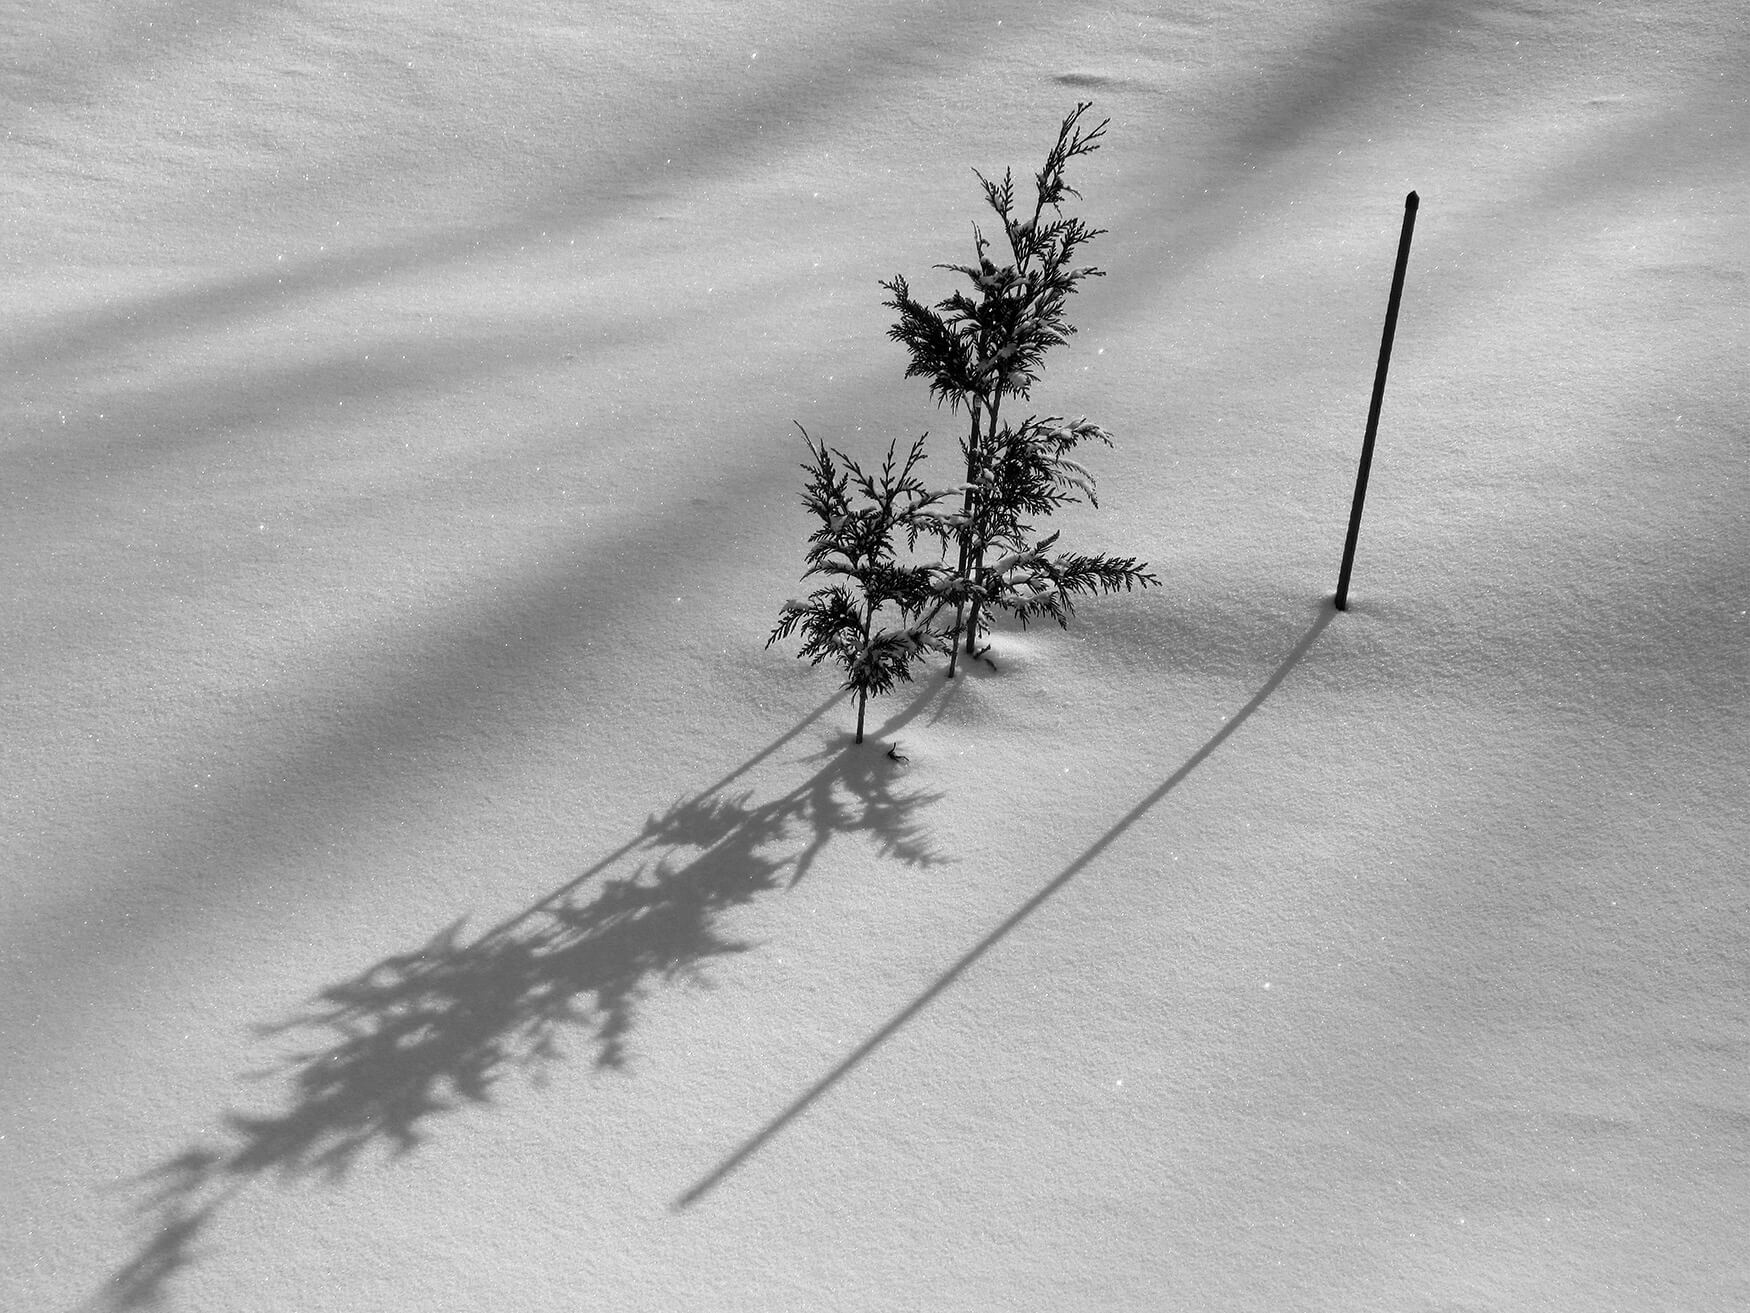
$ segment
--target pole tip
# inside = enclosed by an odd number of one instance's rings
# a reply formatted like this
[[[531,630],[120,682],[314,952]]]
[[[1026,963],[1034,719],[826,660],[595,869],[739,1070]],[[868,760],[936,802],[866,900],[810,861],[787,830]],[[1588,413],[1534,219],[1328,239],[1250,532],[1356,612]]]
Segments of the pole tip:
[[[1419,198],[1417,192],[1413,190],[1407,194],[1405,205],[1407,209],[1412,211],[1416,210],[1419,204]]]

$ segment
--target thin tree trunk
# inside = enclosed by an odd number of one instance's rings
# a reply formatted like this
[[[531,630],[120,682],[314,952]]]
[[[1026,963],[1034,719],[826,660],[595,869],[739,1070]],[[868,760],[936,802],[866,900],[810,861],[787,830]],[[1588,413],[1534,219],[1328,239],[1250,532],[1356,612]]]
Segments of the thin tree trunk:
[[[970,658],[977,655],[977,630],[982,607],[980,598],[975,594],[966,621],[966,650]],[[983,544],[979,544],[974,548],[975,558],[966,562],[963,568],[970,576],[975,586],[982,583],[984,567]],[[986,408],[989,416],[989,432],[982,449],[989,450],[996,436],[998,414],[1001,402],[1001,391]]]
[[[864,741],[864,721],[867,698],[867,685],[858,688],[858,713],[855,743],[860,744]],[[874,610],[873,604],[865,602],[861,626],[863,654],[866,659],[868,652],[869,638]],[[865,667],[865,678],[868,673]]]
[[[968,443],[966,482],[968,486],[963,495],[962,515],[963,523],[958,536],[958,554],[956,579],[965,579],[968,568],[970,521],[973,499],[972,484],[979,451],[979,435],[980,403],[976,398],[968,405],[971,412],[971,426]],[[965,603],[963,598],[956,601],[954,635],[947,678],[951,679],[955,677],[960,645],[960,637],[965,615]]]

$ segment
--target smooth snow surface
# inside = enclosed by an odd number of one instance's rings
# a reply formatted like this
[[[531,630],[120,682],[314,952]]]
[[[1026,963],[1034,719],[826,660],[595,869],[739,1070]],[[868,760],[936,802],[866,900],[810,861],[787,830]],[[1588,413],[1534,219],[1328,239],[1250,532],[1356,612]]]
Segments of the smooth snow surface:
[[[1076,3],[63,0],[0,7],[0,785],[0,1308],[470,1313],[486,1310],[1728,1310],[1750,1308],[1750,19],[1742,1],[1348,0]],[[1105,425],[1120,445],[1090,452],[1103,508],[1059,516],[1065,544],[1147,558],[1164,587],[1088,603],[1072,631],[997,632],[990,667],[874,703],[863,748],[831,674],[762,644],[802,564],[798,422],[865,456],[930,427],[946,482],[958,423],[903,374],[878,280],[944,296],[980,215],[972,167],[1029,175],[1077,98],[1112,119],[1105,148],[1071,175],[1105,238],[1032,407]],[[1405,193],[1422,198],[1349,610],[1330,608]]]

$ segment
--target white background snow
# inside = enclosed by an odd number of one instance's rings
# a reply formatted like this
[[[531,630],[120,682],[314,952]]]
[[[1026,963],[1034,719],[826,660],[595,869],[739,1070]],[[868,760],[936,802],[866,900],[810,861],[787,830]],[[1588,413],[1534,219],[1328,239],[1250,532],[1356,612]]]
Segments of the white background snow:
[[[1738,0],[1032,3],[65,0],[0,5],[0,797],[0,1308],[383,1311],[662,1309],[1730,1310],[1750,1307],[1750,695],[1750,12]],[[1100,422],[1102,509],[1060,516],[1066,544],[1145,557],[1164,587],[1087,604],[1072,631],[998,632],[992,670],[923,681],[875,705],[862,749],[831,674],[762,644],[801,567],[800,422],[859,455],[931,428],[946,478],[958,424],[903,373],[877,281],[901,272],[933,299],[969,250],[978,168],[1027,175],[1078,98],[1112,119],[1105,148],[1071,175],[1105,238],[1032,407]],[[1405,193],[1422,197],[1349,613],[1329,610]]]

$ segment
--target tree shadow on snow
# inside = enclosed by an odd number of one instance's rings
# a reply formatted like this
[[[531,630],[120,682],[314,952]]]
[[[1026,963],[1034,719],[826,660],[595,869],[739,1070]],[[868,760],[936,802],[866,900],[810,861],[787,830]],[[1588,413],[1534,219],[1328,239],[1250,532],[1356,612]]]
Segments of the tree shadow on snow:
[[[106,1309],[135,1309],[159,1306],[171,1277],[194,1261],[204,1230],[231,1197],[257,1178],[341,1180],[375,1150],[392,1160],[418,1149],[442,1115],[488,1102],[504,1076],[565,1058],[563,1039],[582,1040],[598,1069],[623,1069],[641,1002],[663,985],[701,982],[709,961],[753,948],[723,924],[731,910],[803,880],[834,836],[856,836],[914,867],[945,863],[917,815],[939,795],[899,787],[903,769],[872,739],[859,747],[844,733],[811,758],[823,764],[803,782],[768,802],[728,787],[843,700],[835,696],[720,781],[652,816],[628,842],[517,915],[471,937],[459,919],[419,948],[397,953],[320,992],[304,1010],[257,1033],[294,1047],[261,1076],[284,1087],[284,1100],[275,1112],[226,1114],[222,1135],[190,1146],[139,1177],[147,1236],[136,1255],[113,1275],[99,1303]],[[888,734],[911,719],[937,690],[934,682],[879,731]]]

